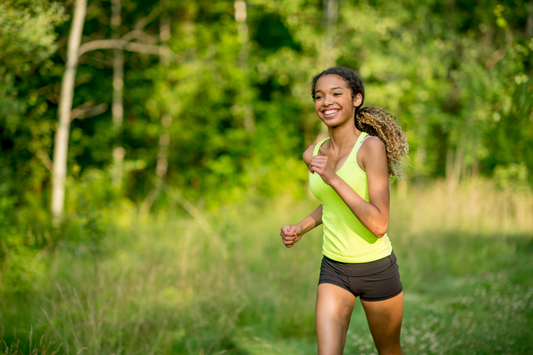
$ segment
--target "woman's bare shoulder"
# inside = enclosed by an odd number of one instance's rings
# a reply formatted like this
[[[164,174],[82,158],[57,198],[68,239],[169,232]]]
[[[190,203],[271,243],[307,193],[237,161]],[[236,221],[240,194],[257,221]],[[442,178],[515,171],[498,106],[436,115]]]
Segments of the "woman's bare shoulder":
[[[359,163],[361,167],[364,171],[368,171],[368,167],[372,165],[373,166],[387,166],[387,154],[386,147],[379,137],[374,136],[370,136],[364,140],[357,157]]]
[[[361,149],[365,148],[364,151],[369,152],[371,152],[371,154],[378,154],[386,150],[385,145],[382,140],[378,137],[374,136],[369,136],[364,139],[363,145],[362,143]]]
[[[303,154],[303,159],[307,166],[308,165],[309,167],[310,162],[311,162],[316,144],[312,144],[307,148]]]

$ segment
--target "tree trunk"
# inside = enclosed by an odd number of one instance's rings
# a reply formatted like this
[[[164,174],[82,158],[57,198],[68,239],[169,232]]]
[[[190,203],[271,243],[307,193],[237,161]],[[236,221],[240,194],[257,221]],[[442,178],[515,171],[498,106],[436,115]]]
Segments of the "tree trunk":
[[[527,8],[529,14],[528,17],[525,31],[527,36],[532,37],[533,37],[533,4],[531,3],[529,3],[526,8]]]
[[[170,142],[170,138],[168,130],[172,121],[170,114],[164,114],[161,119],[162,127],[161,133],[159,141],[159,150],[156,170],[157,180],[156,185],[156,189],[161,190],[163,181],[168,169],[168,149]]]
[[[159,152],[157,158],[156,176],[157,174],[156,190],[161,191],[168,168],[168,149],[170,142],[170,136],[168,130],[172,122],[172,118],[170,114],[166,113],[161,116],[161,123],[162,127],[159,142]],[[160,33],[160,39],[165,45],[170,38],[171,34],[170,27],[170,17],[163,15],[161,16]],[[168,60],[162,55],[160,58],[162,66],[168,66]]]
[[[124,52],[122,48],[114,48],[113,67],[113,93],[112,116],[114,130],[116,135],[120,140],[123,129],[123,111],[124,113],[123,102],[124,72]],[[125,152],[120,143],[114,148],[113,153],[112,182],[114,186],[121,186],[123,178],[123,161],[125,154]],[[121,4],[120,0],[112,0],[112,6],[111,27],[113,30],[113,39],[119,39],[119,28],[121,24]]]
[[[334,66],[336,62],[335,47],[336,32],[338,19],[338,0],[323,0],[323,9],[324,13],[323,17],[324,25],[323,24],[325,34],[324,38],[322,63],[324,67],[323,69]]]
[[[157,157],[156,175],[155,186],[149,193],[143,202],[140,208],[143,213],[148,213],[152,205],[159,195],[164,185],[164,179],[168,170],[168,149],[170,142],[169,128],[172,122],[172,118],[170,114],[166,113],[161,116],[161,126],[162,124],[161,133],[159,139],[159,151]],[[165,45],[171,37],[170,24],[170,17],[162,15],[161,17],[160,32],[160,39]],[[160,56],[161,65],[168,66],[168,60],[165,56]]]
[[[124,64],[124,54],[122,48],[114,48],[113,69],[113,98],[112,115],[115,132],[119,135],[122,130],[123,114],[124,109],[123,108]],[[121,10],[120,0],[113,0],[111,26],[114,32],[113,35],[113,39],[119,39],[118,29],[121,23],[120,8]]]
[[[455,151],[455,157],[453,157],[453,150],[449,149],[447,153],[446,173],[446,177],[448,185],[450,191],[454,191],[458,185],[460,180],[463,168],[463,145],[459,145]]]
[[[336,32],[338,17],[338,0],[323,0],[323,24],[324,34],[321,53],[318,59],[320,70],[324,70],[335,65],[336,61],[336,56],[334,43],[335,43]],[[321,141],[327,137],[329,133],[326,125],[322,125],[319,133],[315,140],[315,142]]]
[[[249,58],[249,29],[246,22],[247,16],[247,6],[245,0],[234,0],[234,9],[235,11],[234,16],[237,23],[238,40],[241,44],[241,47],[239,55],[239,61],[241,69],[246,75],[246,77],[249,77],[248,56]],[[240,93],[242,100],[240,111],[242,115],[243,123],[244,127],[248,133],[253,133],[255,130],[255,116],[253,106],[249,102],[250,93],[246,86],[244,86]]]
[[[163,181],[168,169],[168,149],[170,142],[170,136],[168,130],[172,122],[172,118],[170,114],[167,113],[162,115],[161,122],[162,128],[159,143],[159,150],[156,171],[157,178],[156,189],[160,191],[162,189]],[[165,45],[170,38],[171,33],[170,28],[170,18],[162,14],[160,28],[160,39]],[[168,66],[168,60],[162,55],[160,59],[163,66]]]
[[[54,218],[53,223],[57,225],[64,211],[65,187],[67,164],[68,143],[75,79],[78,62],[78,50],[80,45],[86,13],[87,0],[76,0],[74,8],[74,14],[69,35],[67,53],[67,58],[65,70],[62,80],[61,91],[58,114],[58,125],[54,142],[52,186],[51,210]]]

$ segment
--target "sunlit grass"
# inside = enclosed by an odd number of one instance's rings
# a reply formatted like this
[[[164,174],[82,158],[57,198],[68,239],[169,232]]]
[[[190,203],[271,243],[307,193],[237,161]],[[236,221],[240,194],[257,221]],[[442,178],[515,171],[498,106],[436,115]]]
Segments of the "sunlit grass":
[[[203,215],[208,226],[184,213],[159,212],[154,216],[140,215],[131,207],[107,216],[113,227],[102,244],[97,277],[93,284],[94,262],[89,246],[81,244],[59,246],[39,262],[49,265],[45,277],[36,284],[33,292],[23,295],[5,295],[0,302],[1,335],[11,349],[6,353],[30,353],[30,328],[34,338],[46,337],[49,350],[33,347],[35,353],[51,353],[61,344],[59,353],[78,354],[311,354],[316,353],[314,329],[314,305],[321,253],[321,231],[317,229],[304,237],[294,248],[285,249],[280,241],[279,227],[299,220],[318,205],[317,200],[292,201],[282,198],[271,201],[251,198],[247,203],[227,206]],[[530,276],[533,272],[533,198],[530,191],[499,190],[489,181],[477,180],[463,183],[452,192],[444,181],[425,186],[410,186],[401,194],[393,190],[389,234],[399,261],[406,301],[402,343],[407,354],[518,354],[532,351],[533,289]],[[361,307],[357,304],[348,336],[346,354],[371,354],[375,352]],[[12,350],[18,340],[18,350]]]

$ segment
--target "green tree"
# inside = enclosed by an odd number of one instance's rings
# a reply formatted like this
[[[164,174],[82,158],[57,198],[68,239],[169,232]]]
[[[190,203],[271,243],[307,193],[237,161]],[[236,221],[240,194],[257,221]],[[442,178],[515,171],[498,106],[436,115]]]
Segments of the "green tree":
[[[30,262],[39,248],[43,247],[43,242],[30,241],[25,243],[22,236],[21,221],[46,219],[39,213],[27,213],[28,208],[21,208],[39,204],[32,194],[41,192],[43,179],[48,173],[46,168],[50,168],[50,161],[45,152],[51,140],[46,136],[51,133],[52,127],[46,119],[48,104],[39,98],[45,88],[41,87],[42,82],[39,77],[45,74],[54,67],[49,58],[57,49],[55,28],[65,21],[64,10],[61,4],[38,0],[28,1],[5,1],[0,4],[0,174],[0,273],[3,285],[19,291],[30,287],[36,271]]]

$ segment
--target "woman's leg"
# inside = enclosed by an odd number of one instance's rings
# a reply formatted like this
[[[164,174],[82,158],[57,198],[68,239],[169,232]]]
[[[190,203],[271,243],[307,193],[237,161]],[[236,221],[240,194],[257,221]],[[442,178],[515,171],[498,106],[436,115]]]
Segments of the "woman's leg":
[[[355,301],[355,296],[350,292],[336,285],[323,283],[318,286],[316,310],[316,327],[318,347],[318,355],[342,355],[344,348],[348,328]]]
[[[392,298],[382,301],[365,301],[361,300],[365,312],[372,336],[374,340],[379,355],[404,355],[400,343],[400,333],[403,314],[403,292]]]

